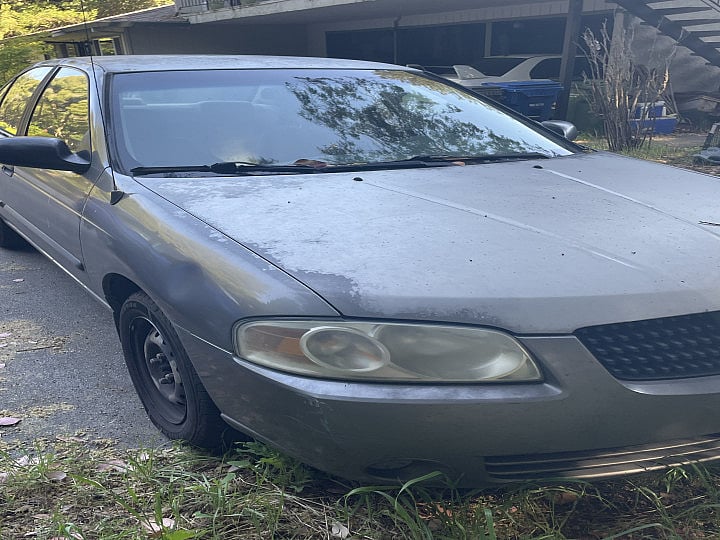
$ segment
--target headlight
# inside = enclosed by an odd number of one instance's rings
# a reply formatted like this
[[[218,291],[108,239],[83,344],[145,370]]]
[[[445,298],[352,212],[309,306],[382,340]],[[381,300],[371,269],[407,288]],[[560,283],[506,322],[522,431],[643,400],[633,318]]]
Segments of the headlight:
[[[453,382],[521,382],[542,380],[541,373],[525,349],[511,335],[488,329],[437,325],[330,321],[283,320],[269,320],[245,323],[237,326],[235,332],[236,353],[242,358],[267,367],[304,375],[340,379],[356,379],[380,381]]]

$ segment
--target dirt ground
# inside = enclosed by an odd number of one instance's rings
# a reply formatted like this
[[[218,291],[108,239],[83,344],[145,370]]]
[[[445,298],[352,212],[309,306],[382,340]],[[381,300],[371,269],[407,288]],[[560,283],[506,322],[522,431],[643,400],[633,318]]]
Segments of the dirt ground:
[[[677,148],[690,148],[702,146],[706,138],[707,134],[703,133],[680,132],[667,135],[660,135],[653,137],[653,143],[659,145],[664,145]]]

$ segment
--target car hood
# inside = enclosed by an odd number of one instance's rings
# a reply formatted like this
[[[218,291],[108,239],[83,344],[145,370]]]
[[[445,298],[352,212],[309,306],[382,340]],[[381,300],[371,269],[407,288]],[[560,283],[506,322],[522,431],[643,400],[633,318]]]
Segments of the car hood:
[[[273,263],[324,298],[345,316],[442,321],[498,326],[518,333],[565,333],[589,325],[720,309],[720,186],[720,179],[687,171],[605,153],[589,153],[554,159],[421,169],[279,176],[191,178],[139,178],[145,186]]]

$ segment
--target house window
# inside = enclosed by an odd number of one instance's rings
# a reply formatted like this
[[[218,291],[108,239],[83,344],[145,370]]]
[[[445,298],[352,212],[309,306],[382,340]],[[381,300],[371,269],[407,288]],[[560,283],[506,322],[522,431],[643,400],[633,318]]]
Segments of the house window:
[[[420,27],[403,27],[396,29],[390,28],[332,32],[325,34],[328,57],[358,59],[403,64],[413,63],[426,65],[453,64],[469,64],[484,56],[485,23]]]
[[[103,39],[99,39],[94,41],[95,49],[98,55],[104,56],[108,56],[113,55],[122,54],[121,40],[118,38],[105,38]]]
[[[394,63],[394,42],[393,31],[390,27],[385,29],[372,29],[355,31],[335,32],[327,32],[326,37],[327,56],[335,58],[343,58]]]
[[[398,64],[404,64],[411,63],[437,65],[471,64],[484,56],[485,36],[485,24],[475,24],[449,25],[426,27],[404,28],[398,29]]]
[[[521,19],[492,22],[491,55],[530,54],[561,54],[562,52],[566,20],[565,16],[541,19]],[[611,30],[613,19],[612,14],[584,15],[581,22],[581,31],[589,28],[595,35],[599,35],[603,22],[607,21],[608,29]]]

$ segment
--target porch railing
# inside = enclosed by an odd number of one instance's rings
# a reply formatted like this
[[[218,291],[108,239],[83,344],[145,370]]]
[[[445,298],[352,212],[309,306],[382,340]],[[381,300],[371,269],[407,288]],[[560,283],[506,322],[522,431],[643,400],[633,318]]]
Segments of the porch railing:
[[[263,0],[174,0],[180,11],[209,11],[218,9],[234,7],[244,5],[248,5],[256,3]]]

